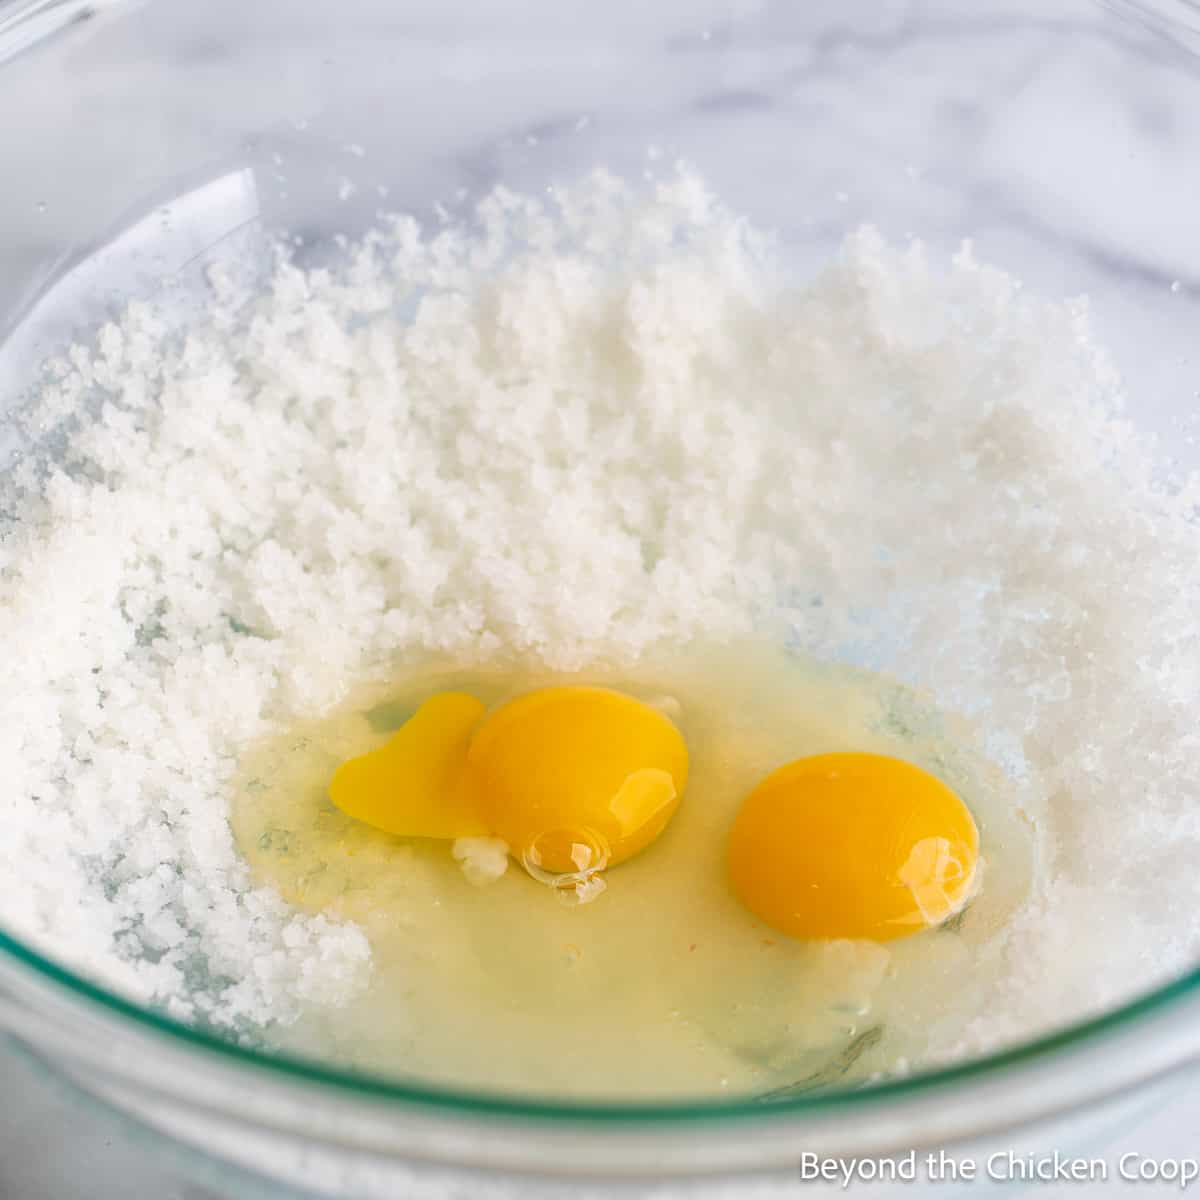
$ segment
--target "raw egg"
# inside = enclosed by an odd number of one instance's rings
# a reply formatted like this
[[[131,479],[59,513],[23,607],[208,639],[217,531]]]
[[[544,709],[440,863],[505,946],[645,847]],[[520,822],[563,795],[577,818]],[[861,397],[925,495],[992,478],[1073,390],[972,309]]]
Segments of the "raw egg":
[[[385,745],[369,753],[348,760],[339,766],[330,784],[330,798],[345,814],[390,834],[447,839],[483,835],[487,832],[465,777],[470,736],[486,709],[478,699],[464,693],[446,692],[427,700]]]
[[[831,753],[795,760],[771,774],[747,796],[735,818],[729,841],[729,872],[734,891],[744,904],[767,924],[792,937],[808,939],[858,938],[888,941],[938,925],[963,909],[971,895],[978,866],[978,832],[970,811],[956,793],[935,777],[906,761],[870,753]]]
[[[371,966],[333,1025],[323,1005],[271,1037],[288,1052],[328,1054],[347,1067],[427,1079],[441,1086],[587,1099],[789,1094],[823,1083],[858,1084],[902,1058],[927,1062],[932,1037],[955,1037],[1005,978],[1004,932],[1039,883],[1040,781],[1012,779],[986,755],[987,733],[888,677],[800,656],[773,641],[740,639],[714,645],[700,641],[610,669],[593,664],[586,680],[513,663],[473,670],[451,660],[429,660],[386,682],[366,681],[334,711],[279,729],[246,750],[231,796],[230,827],[257,884],[272,887],[303,913],[351,924],[370,941]],[[966,919],[937,919],[969,901]],[[730,831],[752,792],[731,849]]]
[[[687,780],[688,752],[680,731],[662,712],[626,694],[604,687],[566,686],[537,690],[507,702],[485,717],[484,704],[464,692],[441,693],[426,701],[385,746],[341,764],[330,783],[330,798],[346,814],[391,834],[446,839],[487,836],[501,838],[532,875],[548,883],[581,881],[640,852],[660,835],[677,808]]]
[[[599,864],[613,866],[636,854],[661,834],[677,807],[688,777],[688,753],[680,732],[663,713],[623,693],[600,687],[560,687],[529,693],[501,707],[483,724],[469,747],[470,774],[487,827],[510,845],[515,855],[528,864],[553,873],[567,873]]]

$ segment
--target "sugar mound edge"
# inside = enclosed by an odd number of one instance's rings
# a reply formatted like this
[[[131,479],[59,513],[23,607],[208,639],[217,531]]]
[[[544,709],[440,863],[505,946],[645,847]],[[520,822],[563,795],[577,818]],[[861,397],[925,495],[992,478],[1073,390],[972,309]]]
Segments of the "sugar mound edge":
[[[1090,339],[1084,305],[1042,303],[965,251],[945,270],[865,229],[806,287],[780,277],[770,245],[685,172],[643,191],[600,173],[542,200],[497,190],[480,205],[476,223],[426,236],[411,218],[395,218],[325,268],[305,270],[282,256],[267,287],[247,303],[216,270],[206,320],[182,333],[142,303],[51,366],[28,420],[31,437],[86,404],[97,408],[52,463],[31,451],[0,486],[0,633],[0,760],[6,779],[6,836],[0,840],[0,924],[73,968],[181,1018],[246,1031],[352,995],[370,969],[369,946],[355,925],[300,914],[251,880],[230,839],[223,800],[242,748],[428,652],[479,662],[514,653],[556,667],[637,659],[659,645],[771,627],[811,654],[878,666],[985,720],[1012,772],[1033,771],[1046,795],[1047,883],[1008,930],[1006,985],[945,1055],[979,1051],[1109,1004],[1195,961],[1200,737],[1194,718],[1200,660],[1188,633],[1200,589],[1194,483],[1168,494],[1154,482],[1154,448],[1121,419],[1117,376]]]

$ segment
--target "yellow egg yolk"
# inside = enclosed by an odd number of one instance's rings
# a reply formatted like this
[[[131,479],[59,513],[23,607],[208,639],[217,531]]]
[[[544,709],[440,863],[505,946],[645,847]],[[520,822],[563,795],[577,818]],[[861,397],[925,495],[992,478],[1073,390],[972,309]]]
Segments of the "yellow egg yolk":
[[[808,939],[856,938],[890,940],[936,926],[961,910],[970,898],[978,864],[978,832],[970,811],[951,789],[928,773],[902,760],[868,753],[834,753],[799,759],[773,772],[748,795],[736,817],[729,841],[729,869],[733,889],[744,904],[767,924],[790,936]]]
[[[565,873],[584,868],[582,851],[587,850],[591,864],[615,865],[634,855],[659,836],[674,813],[687,781],[688,755],[684,740],[672,722],[656,709],[614,690],[591,687],[562,687],[530,693],[499,708],[481,727],[468,750],[470,771],[488,829],[508,843],[516,856],[550,872]]]
[[[330,799],[346,814],[390,834],[445,839],[483,835],[487,832],[466,779],[467,752],[473,730],[485,712],[485,706],[474,697],[463,693],[441,693],[424,702],[387,743],[375,751],[346,761],[337,768],[330,785]]]
[[[602,687],[569,686],[543,689],[521,696],[487,715],[481,702],[464,693],[444,693],[427,700],[389,742],[377,750],[341,764],[330,783],[330,798],[346,814],[392,834],[449,839],[492,834],[507,843],[512,853],[539,877],[586,874],[623,862],[657,838],[673,815],[687,781],[688,757],[685,742],[675,725],[658,710],[622,693]]]

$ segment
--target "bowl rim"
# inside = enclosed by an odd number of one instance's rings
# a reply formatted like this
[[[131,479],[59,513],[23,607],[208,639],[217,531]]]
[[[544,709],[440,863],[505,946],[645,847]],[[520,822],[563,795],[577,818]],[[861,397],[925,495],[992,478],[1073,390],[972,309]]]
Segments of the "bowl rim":
[[[1183,1000],[1200,1000],[1200,965],[1113,1008],[985,1054],[896,1077],[845,1087],[834,1086],[765,1101],[760,1097],[655,1101],[586,1100],[479,1090],[346,1069],[286,1052],[267,1052],[243,1045],[128,999],[76,973],[0,928],[0,953],[59,993],[143,1034],[166,1036],[176,1047],[198,1052],[210,1062],[260,1072],[274,1084],[295,1083],[403,1106],[473,1117],[498,1117],[540,1122],[548,1126],[643,1123],[663,1127],[702,1122],[828,1115],[990,1079],[1016,1068],[1045,1063],[1049,1057],[1095,1045],[1110,1035],[1131,1032]]]

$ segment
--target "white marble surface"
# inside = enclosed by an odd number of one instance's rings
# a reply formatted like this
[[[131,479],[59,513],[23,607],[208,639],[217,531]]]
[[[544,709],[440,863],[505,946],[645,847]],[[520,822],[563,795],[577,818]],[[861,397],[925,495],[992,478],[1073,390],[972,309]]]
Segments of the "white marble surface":
[[[0,1199],[5,1200],[285,1200],[285,1193],[272,1186],[237,1176],[136,1126],[126,1118],[105,1109],[50,1073],[10,1042],[0,1039]]]
[[[142,292],[248,222],[289,225],[312,238],[368,224],[381,206],[421,210],[504,182],[528,188],[598,164],[629,173],[680,155],[694,161],[730,204],[778,234],[797,271],[812,270],[850,227],[869,220],[896,238],[916,233],[944,250],[971,236],[981,253],[1050,295],[1089,293],[1099,330],[1127,377],[1131,413],[1142,424],[1170,435],[1169,452],[1188,466],[1200,462],[1191,430],[1200,384],[1200,15],[1191,0],[1055,0],[848,0],[833,6],[787,0],[575,0],[407,5],[351,0],[322,26],[318,6],[278,0],[75,5],[92,16],[59,36],[45,53],[5,54],[15,0],[0,0],[0,110],[19,116],[0,123],[0,336],[14,324],[46,281],[122,231],[138,230],[76,275],[73,305],[57,308],[34,342],[0,348],[0,411],[15,398],[27,363],[67,329],[108,309],[128,290]],[[53,1082],[0,1045],[0,1200],[206,1200],[257,1194],[245,1181],[231,1183]],[[1200,1082],[1189,1081],[1133,1123],[1093,1130],[1097,1154],[1200,1155]],[[1030,1193],[1045,1197],[1086,1193],[1040,1185]]]

